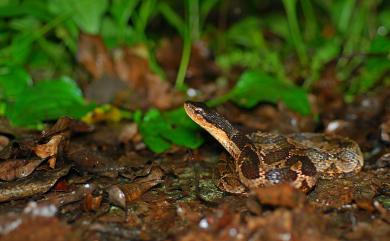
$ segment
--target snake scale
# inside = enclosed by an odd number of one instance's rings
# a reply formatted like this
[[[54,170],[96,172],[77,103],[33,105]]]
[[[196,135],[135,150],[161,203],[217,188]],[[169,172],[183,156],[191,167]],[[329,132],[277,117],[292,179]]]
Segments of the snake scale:
[[[248,188],[253,188],[283,183],[289,183],[306,193],[313,188],[319,178],[327,179],[346,176],[355,174],[361,170],[364,161],[362,153],[357,143],[350,139],[338,136],[315,133],[297,133],[286,135],[257,131],[245,134],[236,129],[229,121],[216,111],[199,102],[185,102],[184,107],[187,114],[191,119],[208,132],[226,149],[233,159],[229,168],[222,172],[218,187],[225,191],[233,193],[243,193]]]

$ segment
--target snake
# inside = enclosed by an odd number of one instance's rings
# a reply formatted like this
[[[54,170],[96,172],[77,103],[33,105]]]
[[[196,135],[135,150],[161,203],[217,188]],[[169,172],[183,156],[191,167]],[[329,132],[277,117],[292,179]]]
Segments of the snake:
[[[250,189],[269,186],[278,184],[287,183],[304,192],[308,192],[316,185],[318,178],[327,179],[347,177],[356,174],[361,171],[364,163],[363,155],[357,143],[353,140],[342,136],[320,133],[293,133],[285,135],[275,132],[252,131],[248,133],[239,130],[222,115],[202,102],[185,101],[184,110],[191,119],[215,138],[230,155],[227,162],[220,169],[220,177],[217,185],[221,190],[232,193],[244,193]]]

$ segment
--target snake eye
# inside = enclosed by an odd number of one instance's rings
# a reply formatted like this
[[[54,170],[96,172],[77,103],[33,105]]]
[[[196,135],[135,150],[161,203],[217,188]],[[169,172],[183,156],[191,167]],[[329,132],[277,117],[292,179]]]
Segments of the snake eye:
[[[201,108],[198,107],[194,109],[194,111],[196,114],[203,115],[204,114],[204,110]]]

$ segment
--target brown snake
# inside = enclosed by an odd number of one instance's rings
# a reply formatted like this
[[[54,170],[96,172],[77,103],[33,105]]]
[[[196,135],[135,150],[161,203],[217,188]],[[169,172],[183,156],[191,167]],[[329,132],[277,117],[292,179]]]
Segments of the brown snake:
[[[240,193],[245,192],[246,188],[252,188],[282,183],[290,183],[295,187],[306,192],[314,187],[318,178],[323,178],[327,179],[355,174],[361,170],[364,161],[362,153],[357,143],[345,137],[315,133],[300,133],[285,135],[257,131],[245,135],[236,129],[232,124],[216,111],[207,107],[203,103],[193,102],[185,102],[184,107],[189,117],[208,132],[226,149],[234,159],[229,172],[222,173],[218,186],[225,191],[233,193]]]

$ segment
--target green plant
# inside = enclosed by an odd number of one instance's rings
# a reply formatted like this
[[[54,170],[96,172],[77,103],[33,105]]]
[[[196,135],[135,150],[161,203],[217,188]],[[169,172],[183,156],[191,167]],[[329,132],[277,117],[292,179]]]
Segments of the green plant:
[[[232,100],[239,105],[246,108],[251,108],[260,102],[264,102],[276,103],[279,101],[283,102],[287,107],[303,115],[307,115],[311,113],[311,109],[306,92],[304,89],[288,84],[261,71],[247,71],[241,75],[235,87],[225,95],[208,102],[210,106],[218,105],[228,100]]]
[[[297,6],[297,1],[295,0],[283,0],[283,2],[285,9],[287,17],[287,21],[289,28],[291,36],[292,41],[296,50],[297,54],[301,64],[304,66],[306,66],[308,62],[307,50],[300,31],[299,26],[297,15],[296,4]],[[309,16],[313,15],[314,14],[309,14],[309,11],[306,11]]]
[[[205,22],[206,17],[212,8],[219,0],[202,0],[186,0],[185,5],[186,13],[184,18],[180,17],[172,8],[168,3],[162,2],[159,5],[159,9],[161,13],[167,21],[167,22],[171,24],[181,36],[183,40],[183,47],[181,59],[177,76],[175,84],[177,89],[182,90],[186,87],[184,82],[186,73],[190,59],[192,43],[195,41],[199,40],[200,36],[201,30]]]
[[[199,147],[203,142],[203,140],[199,134],[197,125],[189,119],[189,118],[185,113],[183,107],[175,110],[163,113],[156,109],[152,109],[147,112],[143,118],[138,118],[139,127],[145,143],[151,150],[157,153],[160,153],[170,148],[172,144],[175,144],[193,149]]]
[[[76,118],[80,118],[89,111],[93,109],[95,105],[87,104],[83,98],[81,91],[73,80],[67,77],[63,77],[58,79],[41,81],[33,84],[30,77],[24,69],[12,67],[13,68],[5,68],[1,69],[0,80],[0,92],[1,102],[5,104],[5,108],[4,115],[14,124],[20,126],[34,126],[42,123],[42,121],[56,119],[64,115]]]

